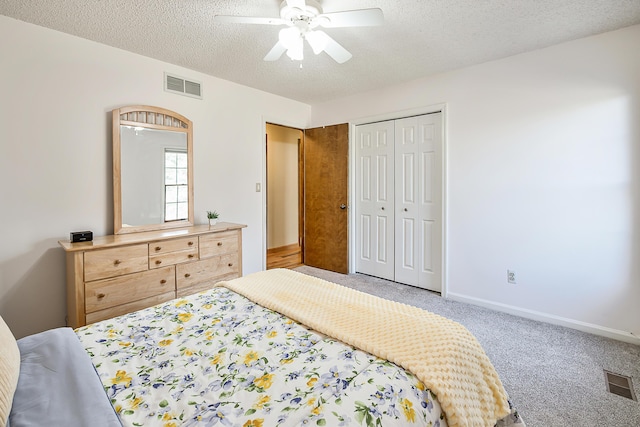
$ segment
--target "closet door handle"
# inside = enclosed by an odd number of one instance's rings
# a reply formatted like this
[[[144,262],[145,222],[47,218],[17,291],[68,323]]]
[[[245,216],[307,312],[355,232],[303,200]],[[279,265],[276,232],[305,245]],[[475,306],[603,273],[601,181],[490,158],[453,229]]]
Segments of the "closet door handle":
[[[340,207],[340,209],[344,210],[345,208],[346,210],[346,205],[345,204],[341,204]]]

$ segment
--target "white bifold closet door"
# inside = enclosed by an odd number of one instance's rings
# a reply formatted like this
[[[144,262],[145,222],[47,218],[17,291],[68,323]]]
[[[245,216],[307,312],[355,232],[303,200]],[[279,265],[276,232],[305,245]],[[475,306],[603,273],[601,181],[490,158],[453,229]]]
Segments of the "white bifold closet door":
[[[441,113],[430,114],[357,126],[356,137],[356,271],[435,291],[441,291],[442,237],[442,135]]]
[[[356,213],[356,271],[390,280],[395,280],[394,241],[395,228],[394,221],[394,121],[389,121],[356,126]]]

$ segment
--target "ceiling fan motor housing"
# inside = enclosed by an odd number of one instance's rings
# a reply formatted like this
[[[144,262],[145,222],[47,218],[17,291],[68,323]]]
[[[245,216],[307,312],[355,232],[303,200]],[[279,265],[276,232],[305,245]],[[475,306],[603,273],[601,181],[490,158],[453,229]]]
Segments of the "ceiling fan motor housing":
[[[320,24],[316,18],[322,14],[322,9],[318,3],[312,0],[307,0],[300,5],[305,7],[291,6],[286,0],[281,4],[280,17],[287,22],[288,25],[304,26],[310,29],[316,27]]]

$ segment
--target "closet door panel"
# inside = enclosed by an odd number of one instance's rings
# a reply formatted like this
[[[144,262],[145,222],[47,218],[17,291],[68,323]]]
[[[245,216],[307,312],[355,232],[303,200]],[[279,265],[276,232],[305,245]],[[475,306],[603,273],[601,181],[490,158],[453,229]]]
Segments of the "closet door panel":
[[[376,258],[375,260],[378,265],[382,265],[386,267],[393,264],[392,253],[393,255],[393,241],[388,241],[389,230],[393,230],[393,225],[389,223],[387,216],[379,216],[375,219],[377,220],[375,234],[377,241],[376,254]],[[387,269],[383,269],[384,272]]]
[[[356,266],[356,271],[392,280],[394,279],[394,228],[393,201],[394,187],[393,171],[394,163],[393,140],[393,123],[384,122],[365,125],[356,127],[356,208],[355,216],[359,223],[356,227],[356,252],[355,256]]]
[[[402,283],[419,286],[420,246],[416,234],[417,230],[416,226],[420,221],[420,195],[418,143],[418,123],[415,117],[395,120],[395,135],[396,139],[395,150],[396,159],[395,168],[396,181],[395,192],[395,206],[396,222],[395,245],[396,249],[395,270],[395,280]]]
[[[402,161],[400,169],[401,181],[401,197],[402,195],[401,203],[404,205],[414,205],[416,202],[416,185],[415,168],[416,161],[414,153],[402,153]]]
[[[411,277],[413,272],[415,272],[416,268],[415,239],[415,223],[413,219],[409,218],[402,218],[401,233],[402,234],[401,243],[399,258],[402,269],[401,268],[400,274],[397,278],[398,281],[402,281],[406,277]]]
[[[421,273],[434,273],[434,249],[432,244],[434,237],[434,221],[424,220],[421,223],[420,237],[421,247]]]
[[[372,249],[371,238],[373,232],[371,228],[371,215],[364,214],[359,217],[360,229],[358,245],[359,253],[359,258],[363,263],[367,263],[372,262]],[[362,271],[360,272],[366,273],[366,271]]]
[[[419,249],[420,263],[418,286],[435,291],[441,291],[442,237],[442,144],[441,113],[420,116],[416,117],[417,125],[417,148],[421,161],[419,169],[419,188],[420,198],[419,215],[421,223],[419,233],[420,251]]]

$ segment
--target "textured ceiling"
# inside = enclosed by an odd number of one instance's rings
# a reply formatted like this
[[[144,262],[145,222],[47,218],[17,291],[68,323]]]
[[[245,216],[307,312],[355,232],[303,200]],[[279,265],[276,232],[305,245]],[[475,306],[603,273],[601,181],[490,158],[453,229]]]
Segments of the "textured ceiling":
[[[492,60],[640,23],[640,0],[321,0],[324,12],[378,7],[384,11],[385,25],[378,27],[338,28],[324,30],[353,54],[353,58],[340,66],[324,53],[315,56],[306,45],[303,67],[284,56],[275,62],[263,62],[263,58],[277,40],[279,27],[241,24],[213,23],[215,14],[279,17],[280,0],[1,0],[0,14],[199,71],[214,76],[311,104]]]

